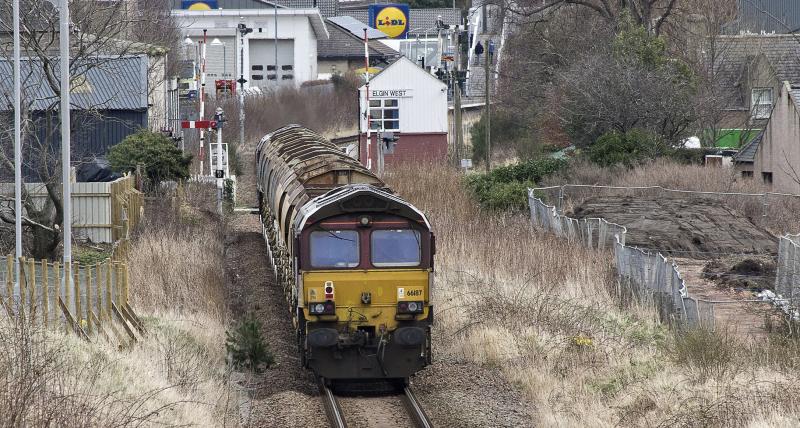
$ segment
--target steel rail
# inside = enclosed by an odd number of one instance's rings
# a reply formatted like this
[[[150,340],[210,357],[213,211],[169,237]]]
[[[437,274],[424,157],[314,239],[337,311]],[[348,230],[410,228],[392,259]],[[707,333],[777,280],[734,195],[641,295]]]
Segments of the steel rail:
[[[404,387],[404,391],[403,399],[405,406],[415,425],[420,428],[432,428],[433,426],[424,410],[409,387]]]
[[[346,428],[347,426],[339,402],[331,390],[325,385],[323,380],[319,379],[318,383],[319,383],[320,394],[323,401],[324,408],[330,424],[334,428]]]

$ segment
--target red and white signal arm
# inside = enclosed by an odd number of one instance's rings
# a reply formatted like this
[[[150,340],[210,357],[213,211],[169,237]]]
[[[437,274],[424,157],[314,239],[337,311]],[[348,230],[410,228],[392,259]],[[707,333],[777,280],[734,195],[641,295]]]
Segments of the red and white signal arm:
[[[184,129],[216,129],[216,121],[208,120],[199,120],[197,121],[182,121],[180,126]]]

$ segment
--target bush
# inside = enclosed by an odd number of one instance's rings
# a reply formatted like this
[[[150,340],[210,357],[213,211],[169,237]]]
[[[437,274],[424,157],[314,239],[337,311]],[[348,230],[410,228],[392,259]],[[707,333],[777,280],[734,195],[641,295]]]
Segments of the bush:
[[[155,186],[163,180],[176,180],[189,178],[189,168],[191,164],[191,156],[185,155],[177,148],[171,139],[158,133],[143,129],[127,137],[120,143],[109,150],[108,159],[113,169],[118,172],[130,172],[136,170],[137,165],[142,164],[144,172],[151,186]]]
[[[239,323],[232,332],[226,332],[226,348],[231,362],[234,367],[252,370],[257,373],[261,373],[265,369],[273,365],[274,361],[274,357],[264,341],[261,328],[261,323],[251,315]]]
[[[620,165],[630,167],[647,160],[651,160],[669,153],[669,148],[659,137],[639,129],[634,129],[623,133],[612,131],[604,134],[584,152],[592,162],[605,167]]]
[[[545,158],[541,158],[495,169],[487,174],[476,174],[466,177],[466,183],[473,195],[483,207],[494,210],[504,210],[521,211],[527,209],[527,188],[532,187],[545,177],[565,169],[568,165],[567,160]]]

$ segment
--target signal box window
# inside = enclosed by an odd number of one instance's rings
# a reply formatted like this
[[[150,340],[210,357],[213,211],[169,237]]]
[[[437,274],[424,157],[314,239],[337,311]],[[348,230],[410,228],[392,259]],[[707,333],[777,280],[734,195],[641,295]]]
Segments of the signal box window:
[[[392,230],[374,230],[371,235],[371,254],[372,264],[377,267],[409,267],[420,265],[421,255],[420,234],[418,231],[407,229],[394,229]]]
[[[359,265],[359,251],[358,232],[351,230],[326,230],[324,231],[313,231],[310,235],[310,246],[311,266],[315,268],[351,268]]]
[[[389,131],[399,131],[399,103],[397,99],[378,99],[374,100],[370,100],[370,123],[371,129]]]

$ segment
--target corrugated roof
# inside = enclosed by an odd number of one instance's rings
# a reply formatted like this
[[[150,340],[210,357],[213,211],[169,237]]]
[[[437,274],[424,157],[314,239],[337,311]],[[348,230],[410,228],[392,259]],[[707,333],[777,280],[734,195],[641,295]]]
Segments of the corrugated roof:
[[[351,59],[364,57],[364,44],[363,39],[357,37],[349,31],[341,27],[329,19],[328,22],[329,38],[318,40],[317,45],[317,57],[325,59]],[[398,52],[387,46],[377,40],[370,40],[369,44],[370,48],[370,56],[384,60],[399,56]]]
[[[119,110],[146,110],[148,105],[147,96],[148,85],[147,74],[147,56],[130,56],[121,58],[99,57],[85,60],[83,64],[73,64],[73,78],[71,96],[72,109]],[[41,59],[24,59],[22,63],[23,97],[33,100],[32,110],[44,110],[60,101],[47,83]],[[12,75],[13,64],[6,60],[0,60],[0,94],[11,94],[13,86]],[[10,110],[11,106],[5,102],[11,97],[4,97],[0,109]],[[54,75],[58,76],[60,68],[56,62]]]
[[[762,131],[741,149],[733,159],[737,162],[746,162],[750,163],[754,162],[755,156],[757,152],[764,135],[764,131]]]
[[[763,55],[775,71],[777,80],[782,81],[787,81],[793,84],[800,83],[800,35],[739,35],[737,36],[722,36],[718,38],[716,45],[714,71],[721,86],[730,93],[730,99],[728,103],[730,108],[746,108],[749,103],[741,89],[746,82],[748,67],[755,63],[759,56]]]
[[[455,25],[459,24],[461,20],[460,9],[448,8],[433,8],[431,9],[410,9],[409,26],[409,34],[424,34],[426,29],[430,29],[435,28],[437,17],[441,15],[445,24],[451,25]],[[348,15],[362,22],[368,23],[369,19],[368,13],[368,9],[349,9],[341,8],[340,14]]]

